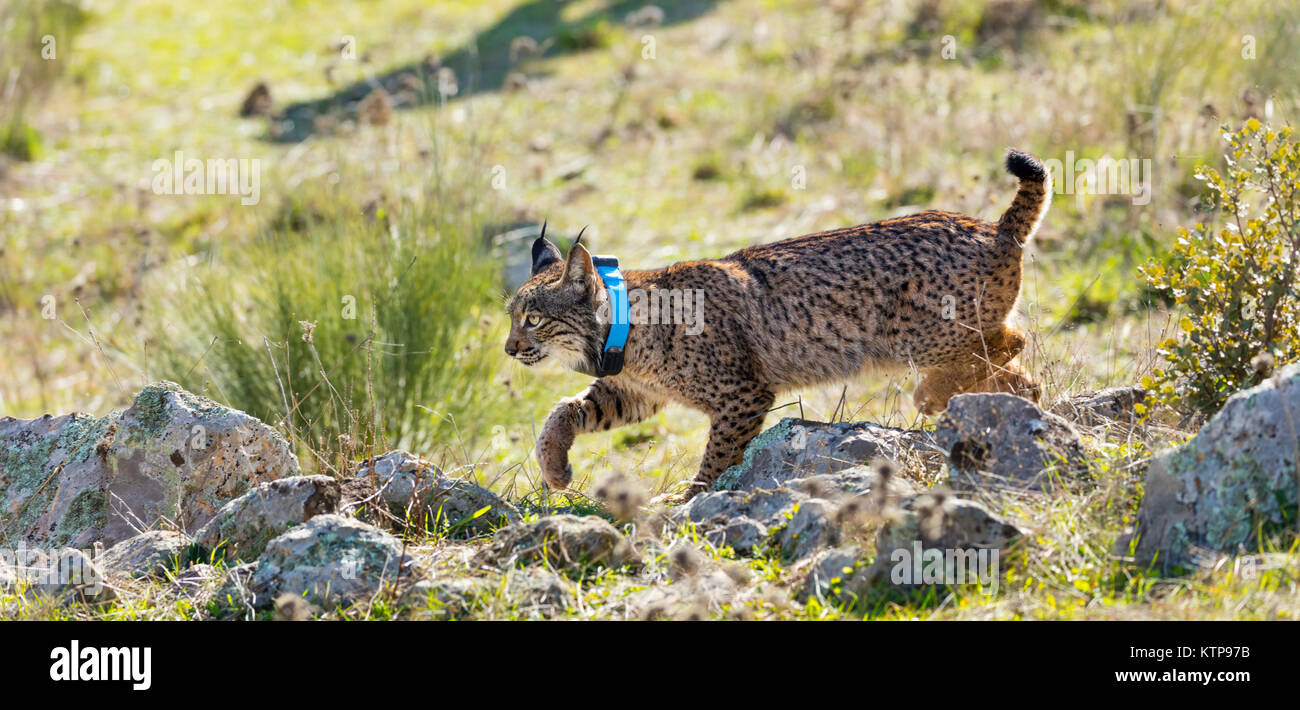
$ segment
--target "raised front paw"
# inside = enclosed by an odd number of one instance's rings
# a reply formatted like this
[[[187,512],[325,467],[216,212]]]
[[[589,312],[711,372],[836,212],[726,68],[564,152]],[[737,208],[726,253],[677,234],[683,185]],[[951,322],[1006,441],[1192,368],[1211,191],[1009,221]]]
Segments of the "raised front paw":
[[[573,477],[573,470],[568,461],[568,454],[567,449],[542,440],[537,443],[536,454],[545,482],[551,489],[560,490],[566,489]]]

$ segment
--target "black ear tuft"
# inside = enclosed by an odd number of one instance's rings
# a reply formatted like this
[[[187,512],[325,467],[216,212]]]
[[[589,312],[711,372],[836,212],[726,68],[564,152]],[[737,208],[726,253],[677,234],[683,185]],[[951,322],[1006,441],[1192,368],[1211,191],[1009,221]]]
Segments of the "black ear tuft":
[[[560,250],[552,243],[545,238],[546,224],[544,223],[540,234],[533,244],[532,249],[532,267],[531,271],[534,276],[551,265],[559,262],[563,259]]]

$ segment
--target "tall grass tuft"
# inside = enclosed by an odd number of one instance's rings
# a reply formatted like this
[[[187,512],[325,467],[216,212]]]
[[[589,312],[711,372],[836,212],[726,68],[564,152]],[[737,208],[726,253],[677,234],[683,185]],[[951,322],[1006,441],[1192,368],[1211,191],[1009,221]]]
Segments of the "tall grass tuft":
[[[495,309],[496,271],[482,243],[478,210],[453,208],[432,194],[423,204],[405,202],[390,212],[384,208],[312,211],[299,203],[286,211],[309,214],[275,222],[232,258],[232,275],[202,277],[177,301],[170,336],[156,345],[166,376],[282,427],[301,446],[340,453],[345,460],[379,446],[401,446],[421,451],[437,442],[455,441],[466,418],[475,419],[500,396],[493,382],[495,339],[487,337],[480,320]]]

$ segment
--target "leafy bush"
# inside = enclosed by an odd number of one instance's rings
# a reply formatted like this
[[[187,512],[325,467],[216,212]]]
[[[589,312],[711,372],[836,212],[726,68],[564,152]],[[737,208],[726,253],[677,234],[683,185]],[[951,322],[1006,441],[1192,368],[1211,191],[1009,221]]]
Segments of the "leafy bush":
[[[1300,255],[1300,149],[1291,138],[1291,128],[1272,129],[1251,118],[1238,132],[1223,129],[1227,146],[1225,174],[1201,165],[1195,175],[1208,186],[1207,206],[1223,216],[1221,226],[1201,224],[1182,230],[1173,252],[1166,259],[1150,262],[1141,269],[1153,291],[1181,309],[1181,336],[1166,339],[1159,350],[1165,361],[1144,384],[1156,390],[1159,399],[1183,411],[1210,414],[1218,410],[1232,393],[1258,383],[1271,369],[1297,360],[1300,305],[1296,292],[1295,274]]]

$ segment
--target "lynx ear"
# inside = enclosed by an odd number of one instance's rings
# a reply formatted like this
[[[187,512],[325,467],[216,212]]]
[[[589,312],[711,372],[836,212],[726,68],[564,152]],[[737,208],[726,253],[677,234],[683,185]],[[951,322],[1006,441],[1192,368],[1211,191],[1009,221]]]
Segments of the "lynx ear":
[[[560,262],[562,258],[560,250],[555,245],[545,238],[546,225],[545,221],[540,234],[533,244],[532,249],[532,265],[531,272],[534,276],[551,265]]]
[[[570,284],[579,286],[588,291],[592,290],[599,280],[592,258],[586,248],[578,242],[569,251],[565,267],[565,281]]]

